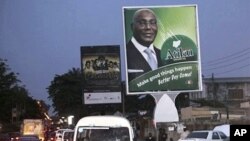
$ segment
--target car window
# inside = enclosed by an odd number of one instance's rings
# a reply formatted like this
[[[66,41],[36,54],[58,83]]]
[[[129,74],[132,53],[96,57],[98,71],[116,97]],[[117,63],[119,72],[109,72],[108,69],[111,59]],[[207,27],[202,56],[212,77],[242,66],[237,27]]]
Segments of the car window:
[[[220,136],[222,139],[226,139],[228,137],[222,132],[218,132]]]
[[[212,135],[212,139],[220,139],[219,134],[217,132],[213,132]]]
[[[206,139],[208,135],[208,132],[194,132],[190,133],[187,137],[188,138],[199,138]]]

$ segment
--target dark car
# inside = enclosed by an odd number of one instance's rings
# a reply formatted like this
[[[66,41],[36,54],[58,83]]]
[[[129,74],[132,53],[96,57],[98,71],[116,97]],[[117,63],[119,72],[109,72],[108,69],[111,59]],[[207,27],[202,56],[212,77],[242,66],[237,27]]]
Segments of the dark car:
[[[22,135],[21,137],[20,135],[19,141],[40,141],[38,136],[36,135]]]

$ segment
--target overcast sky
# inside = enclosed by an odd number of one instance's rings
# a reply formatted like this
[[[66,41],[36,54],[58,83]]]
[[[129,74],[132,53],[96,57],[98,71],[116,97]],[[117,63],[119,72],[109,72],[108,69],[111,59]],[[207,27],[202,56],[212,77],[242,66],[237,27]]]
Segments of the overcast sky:
[[[123,45],[124,43],[122,11],[122,6],[162,6],[173,5],[198,4],[198,17],[202,71],[204,77],[211,77],[212,72],[217,77],[250,77],[250,20],[249,16],[250,10],[250,0],[144,0],[0,0],[0,58],[8,60],[8,64],[12,71],[20,74],[18,77],[26,87],[33,98],[44,100],[49,104],[52,103],[47,99],[48,95],[46,89],[56,74],[64,74],[74,67],[80,69],[80,46],[95,45],[121,45],[121,57],[123,57]],[[124,68],[122,65],[121,69],[124,74]],[[121,58],[123,65],[125,59]],[[122,78],[125,79],[123,74]]]

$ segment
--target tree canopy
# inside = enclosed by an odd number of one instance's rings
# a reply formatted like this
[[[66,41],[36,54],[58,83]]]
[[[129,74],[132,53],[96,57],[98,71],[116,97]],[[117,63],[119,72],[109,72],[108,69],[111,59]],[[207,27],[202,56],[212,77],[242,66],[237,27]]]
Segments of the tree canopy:
[[[52,100],[52,105],[54,108],[54,112],[59,116],[77,115],[80,116],[84,114],[84,110],[82,102],[81,85],[81,73],[80,69],[73,68],[66,73],[61,75],[56,75],[53,80],[52,80],[50,85],[47,89],[49,94],[48,98]]]
[[[13,121],[17,122],[21,122],[24,118],[42,118],[42,114],[40,113],[39,108],[36,102],[37,101],[30,96],[29,95],[28,90],[26,89],[24,85],[22,85],[20,80],[17,78],[18,74],[11,71],[11,70],[7,64],[7,60],[1,59],[0,57],[0,114],[0,122],[7,124],[9,123],[13,123]]]
[[[65,117],[69,115],[74,115],[76,120],[84,116],[86,116],[92,114],[110,114],[114,113],[118,111],[122,112],[122,103],[104,104],[85,105],[83,102],[82,91],[83,82],[82,79],[81,69],[77,68],[72,68],[72,69],[65,73],[61,75],[55,75],[54,79],[51,81],[50,85],[47,89],[49,94],[49,99],[52,100],[52,106],[54,107],[54,111],[57,115],[58,116],[63,116]],[[128,113],[136,113],[140,110],[149,110],[152,112],[154,109],[155,104],[152,96],[147,96],[141,99],[138,99],[139,96],[127,96],[123,90],[122,94],[124,94],[125,101],[125,105],[124,108],[127,114]]]

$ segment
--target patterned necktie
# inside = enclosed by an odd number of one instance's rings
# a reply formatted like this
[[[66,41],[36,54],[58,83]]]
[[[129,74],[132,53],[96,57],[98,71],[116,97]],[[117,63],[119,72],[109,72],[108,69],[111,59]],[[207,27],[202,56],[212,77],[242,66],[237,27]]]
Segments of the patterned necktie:
[[[153,56],[153,51],[152,53],[151,49],[148,48],[144,50],[145,52],[148,56],[148,60],[147,60],[149,64],[150,65],[152,70],[158,69],[157,68],[157,63],[154,57]]]

